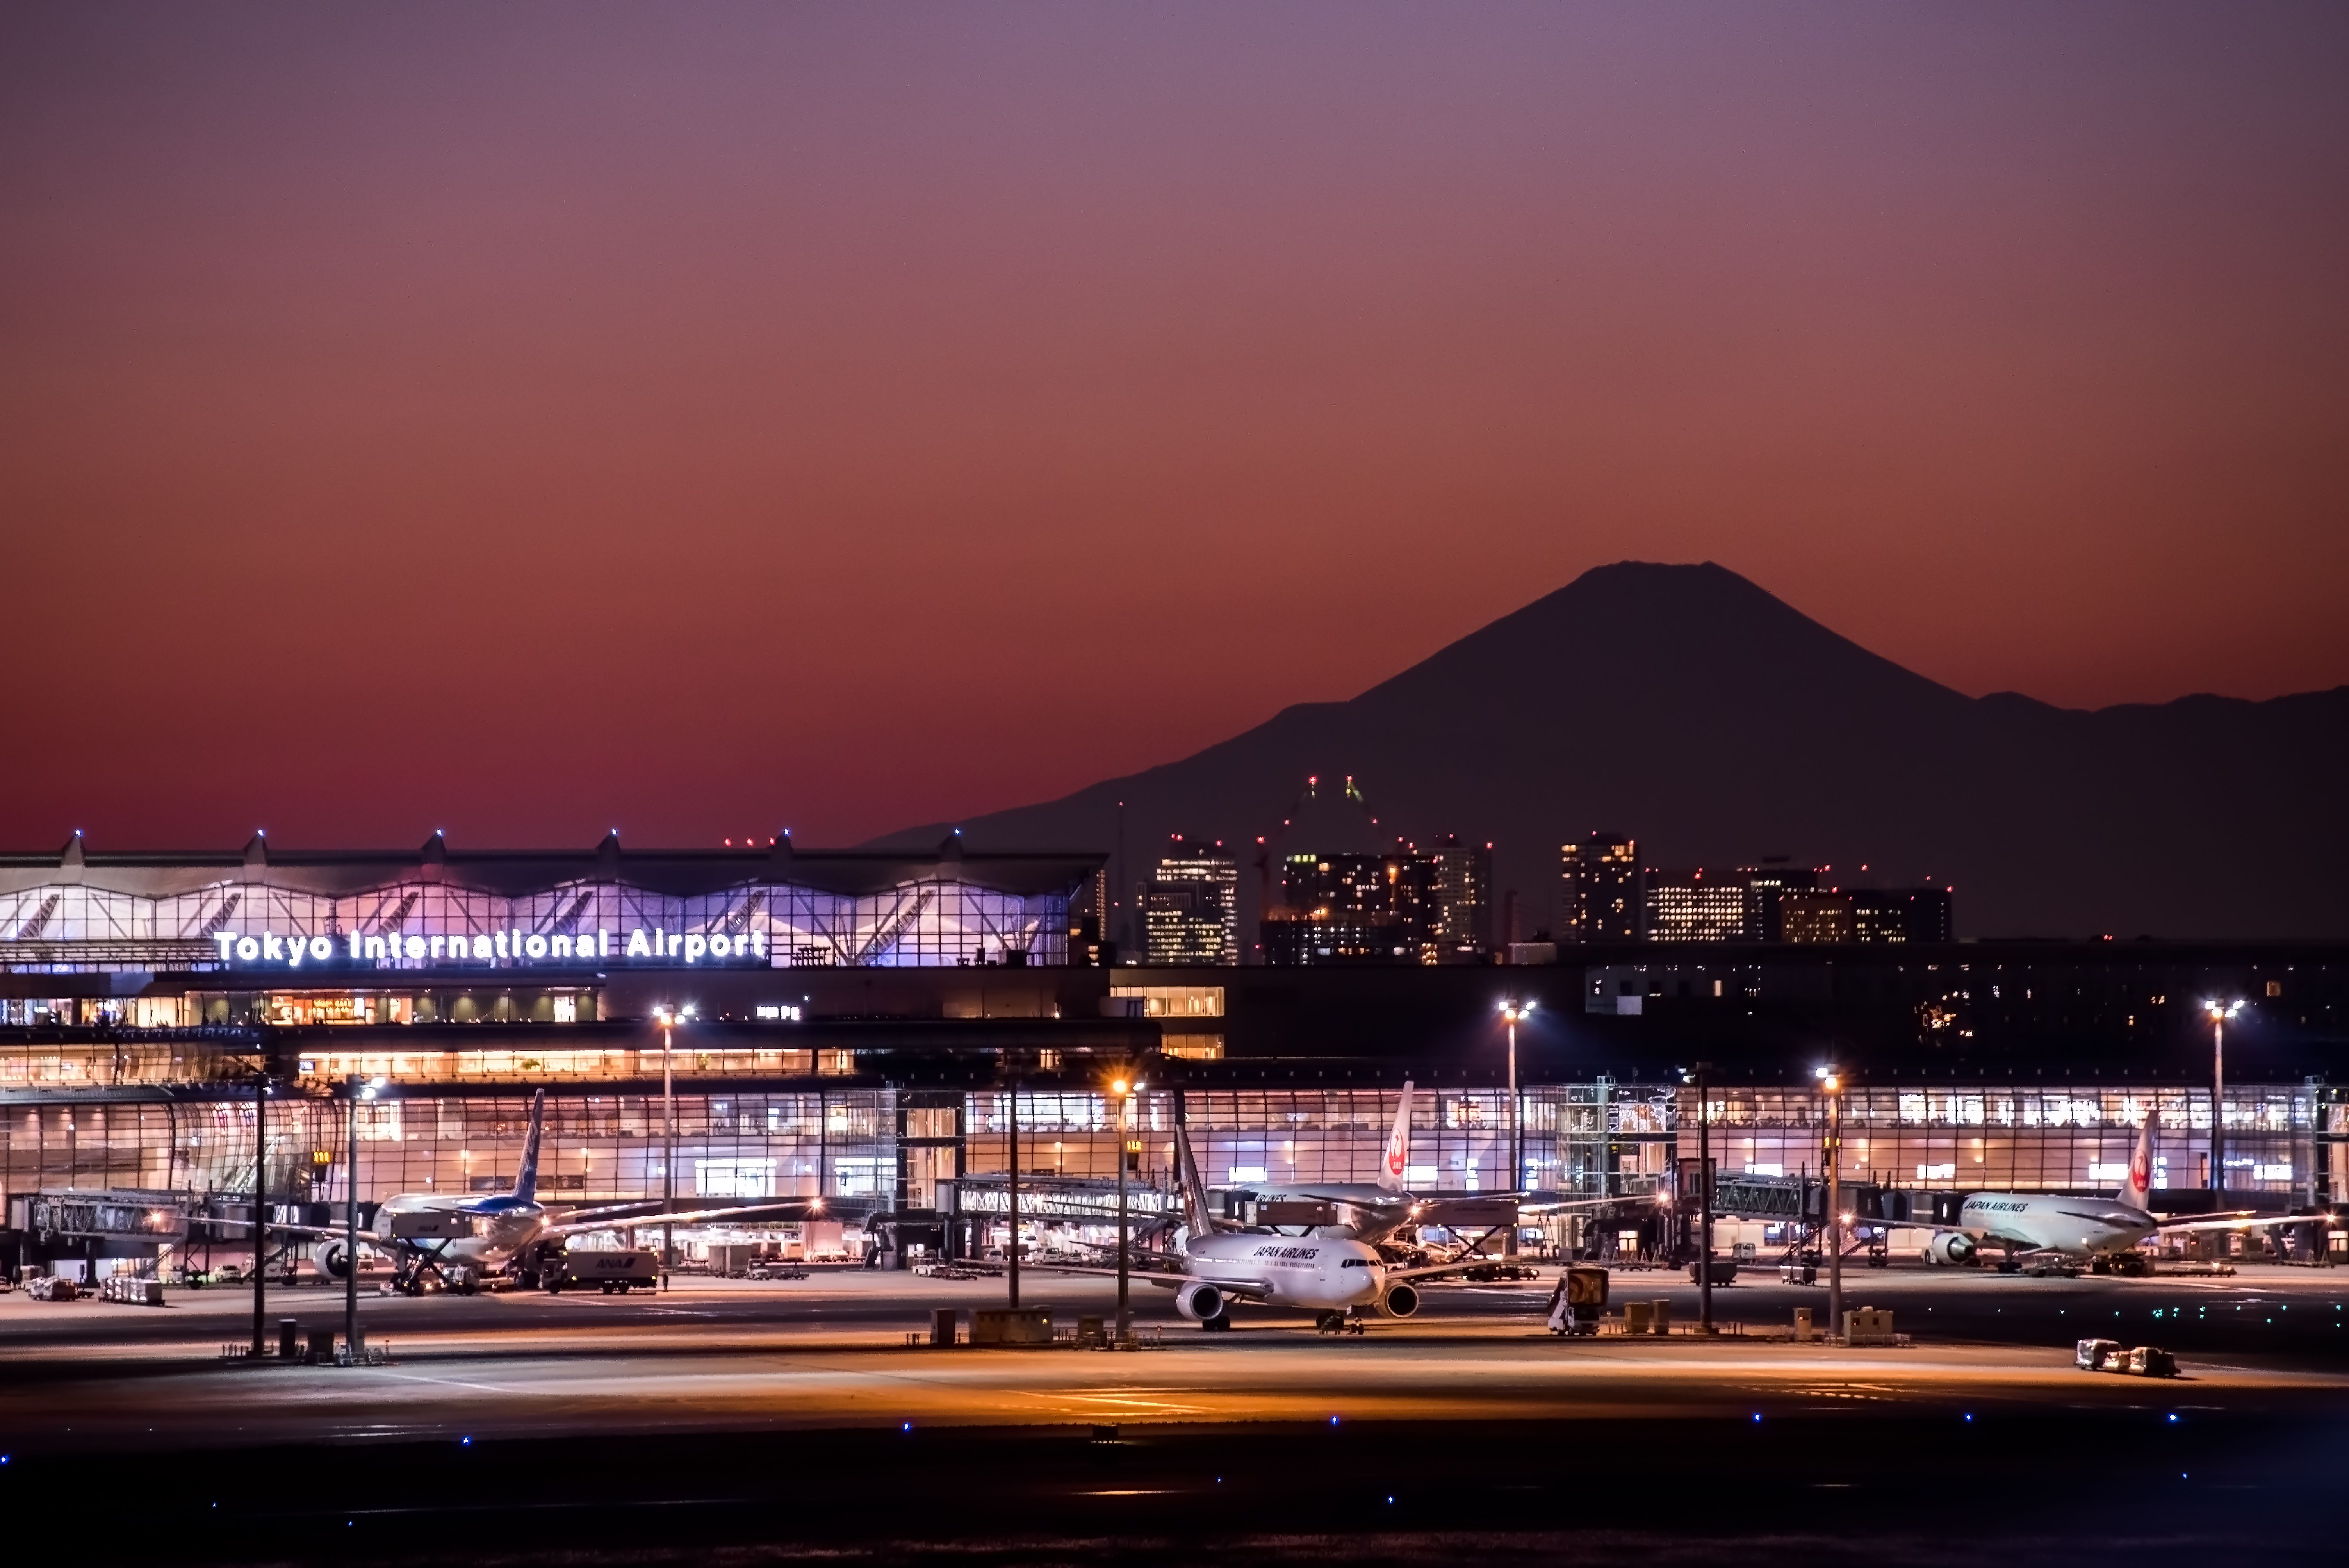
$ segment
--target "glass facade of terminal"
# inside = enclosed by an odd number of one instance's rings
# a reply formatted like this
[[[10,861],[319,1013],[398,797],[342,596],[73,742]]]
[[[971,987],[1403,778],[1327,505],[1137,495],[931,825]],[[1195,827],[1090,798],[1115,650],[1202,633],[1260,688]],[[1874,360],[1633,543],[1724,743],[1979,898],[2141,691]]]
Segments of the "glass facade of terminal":
[[[191,891],[153,895],[62,881],[0,891],[0,971],[21,973],[159,970],[201,972],[261,965],[298,973],[292,944],[316,945],[313,967],[357,961],[372,969],[428,970],[456,963],[500,968],[626,962],[631,937],[681,940],[705,963],[753,962],[777,966],[940,966],[1010,962],[1065,964],[1070,890],[1024,895],[947,879],[914,879],[877,893],[841,894],[788,882],[751,881],[696,896],[671,896],[620,881],[571,880],[514,896],[443,880],[402,879],[353,892],[329,893],[274,882],[264,878],[225,877]]]
[[[433,1062],[367,1057],[352,1070],[383,1069],[398,1086],[359,1109],[358,1196],[368,1202],[397,1191],[503,1190],[518,1167],[532,1082],[549,1089],[541,1190],[556,1202],[657,1199],[663,1185],[663,1097],[644,1088],[657,1051],[626,1065],[629,1093],[599,1092],[590,1064],[553,1053],[461,1052]],[[932,1183],[962,1176],[1000,1178],[1007,1165],[1009,1103],[1003,1090],[906,1094],[870,1085],[734,1090],[719,1078],[776,1063],[694,1061],[679,1051],[673,1133],[678,1196],[711,1199],[822,1196],[913,1206]],[[1845,1179],[1909,1190],[2109,1190],[2119,1186],[2141,1117],[2157,1115],[2156,1189],[2206,1186],[2209,1101],[2207,1089],[2108,1087],[2091,1089],[1857,1089],[1845,1098]],[[190,1085],[143,1101],[59,1096],[0,1109],[0,1185],[12,1194],[74,1188],[209,1193],[251,1190],[254,1102],[228,1088]],[[1374,1180],[1399,1093],[1371,1088],[1187,1089],[1181,1101],[1205,1180],[1220,1188]],[[1692,1089],[1607,1083],[1535,1086],[1523,1098],[1524,1186],[1576,1196],[1637,1195],[1669,1189],[1699,1141]],[[2341,1176],[2324,1165],[2316,1088],[2243,1085],[2226,1094],[2228,1190],[2304,1202],[2342,1196]],[[1506,1094],[1497,1089],[1422,1089],[1415,1098],[1409,1183],[1417,1191],[1470,1192],[1510,1188]],[[1824,1100],[1803,1091],[1729,1087],[1712,1089],[1713,1154],[1723,1174],[1819,1175]],[[324,1092],[338,1059],[310,1058],[313,1094],[285,1093],[269,1103],[269,1187],[290,1200],[339,1201],[349,1190],[343,1104]],[[1114,1106],[1098,1091],[1033,1089],[1019,1099],[1022,1174],[1097,1181],[1115,1176]],[[1154,1088],[1137,1098],[1133,1126],[1145,1186],[1170,1187],[1176,1096]],[[14,1083],[30,1076],[10,1050]]]

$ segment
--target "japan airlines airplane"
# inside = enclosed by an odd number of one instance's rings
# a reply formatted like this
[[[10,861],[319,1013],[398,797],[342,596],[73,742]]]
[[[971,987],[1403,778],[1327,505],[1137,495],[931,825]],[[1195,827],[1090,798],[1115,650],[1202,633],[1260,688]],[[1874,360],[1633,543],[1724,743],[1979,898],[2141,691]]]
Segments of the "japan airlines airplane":
[[[585,1212],[603,1218],[573,1218],[552,1225],[534,1194],[543,1122],[544,1089],[533,1095],[521,1163],[513,1190],[498,1194],[401,1193],[385,1199],[378,1207],[373,1227],[357,1232],[358,1242],[393,1257],[395,1288],[408,1295],[421,1294],[428,1274],[460,1293],[468,1293],[537,1243],[588,1232],[662,1223],[681,1223],[796,1206],[798,1200],[769,1204],[613,1218],[611,1210]],[[321,1274],[339,1280],[347,1265],[345,1227],[271,1223],[269,1229],[314,1238],[313,1260]],[[641,1212],[640,1204],[619,1206]]]
[[[1135,1276],[1174,1291],[1177,1312],[1209,1331],[1230,1328],[1229,1306],[1236,1302],[1310,1310],[1323,1332],[1336,1332],[1366,1312],[1397,1319],[1410,1317],[1419,1307],[1419,1292],[1409,1281],[1415,1276],[1457,1271],[1457,1262],[1403,1269],[1388,1265],[1369,1243],[1345,1236],[1288,1236],[1268,1230],[1227,1226],[1215,1217],[1184,1126],[1177,1124],[1174,1140],[1182,1188],[1186,1234],[1182,1253],[1143,1253],[1145,1264],[1169,1272],[1138,1271]],[[1103,1274],[1114,1270],[1047,1264],[1057,1272]]]
[[[2254,1217],[2246,1212],[2208,1219],[2160,1219],[2148,1211],[2154,1139],[2154,1120],[2148,1115],[2134,1151],[2124,1185],[2113,1200],[2019,1192],[1974,1192],[1964,1197],[1956,1224],[1924,1222],[1888,1224],[1889,1229],[1926,1229],[1936,1233],[1922,1250],[1928,1264],[1954,1265],[1970,1263],[1984,1242],[2003,1246],[2011,1260],[2019,1253],[2106,1264],[2132,1253],[2142,1241],[2158,1233],[2251,1229],[2282,1223],[2306,1222],[2306,1216],[2284,1220]]]

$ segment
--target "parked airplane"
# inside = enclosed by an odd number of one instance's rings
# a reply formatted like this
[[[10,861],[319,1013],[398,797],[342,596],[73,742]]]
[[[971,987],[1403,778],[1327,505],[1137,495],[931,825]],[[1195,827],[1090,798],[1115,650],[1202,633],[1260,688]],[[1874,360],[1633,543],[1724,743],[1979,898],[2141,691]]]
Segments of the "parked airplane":
[[[1964,1197],[1955,1224],[1919,1221],[1889,1228],[1928,1229],[1936,1233],[1922,1250],[1928,1264],[1958,1265],[1971,1262],[1985,1242],[2005,1248],[2010,1264],[2017,1264],[2017,1254],[2049,1256],[2109,1268],[2116,1263],[2139,1264],[2135,1251],[2147,1237],[2160,1233],[2252,1229],[2306,1221],[2306,1216],[2284,1219],[2251,1216],[2248,1212],[2210,1218],[2163,1219],[2148,1211],[2155,1133],[2153,1119],[2148,1114],[2129,1163],[2126,1181],[2113,1200],[2023,1192],[1973,1192]]]
[[[550,1224],[535,1193],[543,1119],[544,1090],[534,1093],[516,1183],[509,1192],[492,1194],[397,1193],[379,1203],[373,1226],[356,1233],[362,1244],[392,1256],[395,1290],[419,1295],[429,1276],[461,1294],[471,1294],[486,1278],[540,1243],[579,1233],[661,1223],[683,1223],[795,1206],[800,1201],[666,1213],[644,1213],[642,1203],[575,1212],[560,1224]],[[312,1257],[321,1274],[340,1279],[347,1266],[346,1228],[271,1222],[267,1229],[313,1238]],[[614,1217],[621,1209],[630,1212],[626,1219]]]
[[[1516,1204],[1534,1195],[1519,1192],[1416,1193],[1408,1181],[1413,1083],[1403,1083],[1401,1100],[1374,1182],[1248,1183],[1246,1190],[1263,1212],[1268,1206],[1328,1206],[1334,1211],[1333,1222],[1316,1224],[1295,1221],[1267,1222],[1274,1225],[1299,1224],[1310,1233],[1377,1243],[1409,1225],[1439,1226],[1454,1231],[1509,1224]],[[1620,1200],[1545,1200],[1544,1211],[1595,1205]]]
[[[1348,1236],[1287,1236],[1270,1229],[1233,1226],[1218,1219],[1210,1205],[1185,1128],[1177,1125],[1174,1138],[1186,1233],[1182,1253],[1142,1253],[1144,1266],[1135,1276],[1174,1291],[1177,1313],[1211,1331],[1229,1329],[1231,1304],[1243,1303],[1310,1310],[1323,1332],[1337,1332],[1367,1313],[1399,1319],[1413,1315],[1420,1303],[1413,1277],[1457,1270],[1456,1263],[1402,1268],[1391,1266],[1366,1243]],[[1114,1272],[1098,1267],[1044,1265],[1063,1272],[1100,1274]]]

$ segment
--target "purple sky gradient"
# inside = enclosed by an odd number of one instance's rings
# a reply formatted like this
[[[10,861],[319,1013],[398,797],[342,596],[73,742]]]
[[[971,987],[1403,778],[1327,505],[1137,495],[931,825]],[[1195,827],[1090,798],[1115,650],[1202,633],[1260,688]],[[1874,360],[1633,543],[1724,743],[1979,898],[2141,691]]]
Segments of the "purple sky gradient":
[[[294,842],[585,842],[616,822],[634,841],[702,842],[788,824],[812,844],[1019,803],[1187,753],[1299,700],[1344,697],[1599,562],[1717,559],[1858,642],[1951,686],[2089,706],[2214,690],[2254,697],[2348,682],[2349,12],[2336,6],[1321,6],[15,5],[0,17],[0,583],[7,598],[0,844],[233,842],[258,824]]]

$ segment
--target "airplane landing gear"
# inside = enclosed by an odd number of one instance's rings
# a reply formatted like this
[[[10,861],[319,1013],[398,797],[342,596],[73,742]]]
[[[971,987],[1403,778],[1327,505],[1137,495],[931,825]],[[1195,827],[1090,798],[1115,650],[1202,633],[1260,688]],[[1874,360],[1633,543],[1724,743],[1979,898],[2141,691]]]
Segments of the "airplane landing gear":
[[[1227,1332],[1231,1326],[1230,1315],[1226,1312],[1215,1317],[1203,1320],[1201,1326],[1203,1330],[1212,1332]]]
[[[1317,1332],[1323,1335],[1344,1334],[1348,1326],[1345,1313],[1338,1311],[1324,1311],[1317,1315]]]

